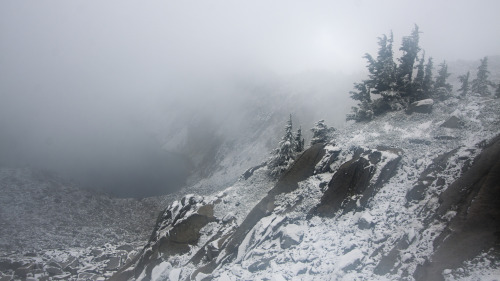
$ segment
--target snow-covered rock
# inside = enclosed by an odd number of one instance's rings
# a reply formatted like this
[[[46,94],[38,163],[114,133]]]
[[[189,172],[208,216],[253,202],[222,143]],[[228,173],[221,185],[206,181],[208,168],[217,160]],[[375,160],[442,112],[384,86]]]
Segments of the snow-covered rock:
[[[411,103],[406,111],[409,114],[411,114],[415,112],[420,113],[431,113],[434,104],[434,100],[430,99],[424,99],[426,100],[422,100]]]
[[[181,220],[205,206],[213,206],[214,220],[199,229],[199,239],[193,242],[185,252],[173,255],[168,252],[168,244],[156,234],[175,225],[171,217],[165,216],[159,220],[151,241],[164,250],[156,252],[147,246],[140,255],[154,257],[149,264],[137,263],[127,270],[137,273],[130,279],[149,280],[152,272],[161,272],[157,265],[167,261],[176,271],[173,278],[197,280],[203,279],[234,280],[274,278],[286,280],[297,278],[304,280],[396,280],[465,279],[470,276],[490,276],[500,264],[494,250],[494,233],[500,230],[497,222],[499,190],[497,175],[500,141],[492,139],[500,133],[499,100],[486,101],[481,97],[468,97],[462,100],[451,98],[441,103],[434,103],[432,113],[407,115],[402,112],[390,112],[369,123],[359,123],[335,132],[332,143],[314,146],[305,151],[278,181],[266,177],[266,167],[257,168],[250,174],[222,192],[196,201],[191,213],[182,211],[183,203],[175,203],[168,208],[174,214],[183,214]],[[464,126],[460,131],[439,126],[457,109]],[[453,249],[464,249],[450,256]]]

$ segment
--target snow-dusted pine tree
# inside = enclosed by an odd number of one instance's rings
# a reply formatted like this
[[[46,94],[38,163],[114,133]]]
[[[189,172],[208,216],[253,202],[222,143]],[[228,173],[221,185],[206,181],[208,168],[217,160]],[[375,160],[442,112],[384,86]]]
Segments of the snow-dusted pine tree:
[[[430,98],[432,89],[434,84],[432,70],[433,72],[433,61],[432,57],[429,57],[428,61],[425,67],[424,76],[422,87],[422,88],[424,99]]]
[[[447,78],[451,75],[448,71],[448,67],[445,60],[439,66],[438,75],[435,82],[434,87],[434,93],[436,98],[441,100],[445,100],[446,99],[451,95],[452,89],[452,85],[446,82]]]
[[[488,60],[486,56],[484,58],[480,60],[480,66],[478,67],[478,71],[476,77],[477,78],[472,81],[472,87],[471,89],[473,93],[476,93],[481,95],[484,96],[491,94],[488,87],[492,85],[492,83],[489,79],[488,77],[489,73],[487,64]]]
[[[414,64],[417,58],[418,52],[420,51],[419,42],[419,29],[416,24],[410,36],[403,37],[402,41],[402,45],[400,49],[403,53],[400,59],[399,57],[400,64],[397,71],[397,85],[398,89],[402,96],[409,100],[410,103],[416,100],[412,92],[412,84],[413,72]]]
[[[425,64],[424,66],[425,60],[425,52],[423,52],[421,59],[420,57],[419,63],[416,68],[417,68],[417,74],[413,82],[413,90],[415,97],[416,100],[421,100],[426,98],[424,95],[423,88],[425,73]]]
[[[470,71],[467,72],[467,73],[458,77],[460,82],[461,82],[461,88],[458,90],[461,96],[464,97],[467,95],[470,90],[469,80],[470,76]]]
[[[285,133],[280,142],[277,148],[273,151],[271,156],[267,164],[271,175],[277,177],[289,167],[294,160],[296,155],[297,145],[293,132],[292,118],[290,114],[290,117],[285,127]]]
[[[304,143],[305,141],[302,135],[301,129],[300,126],[295,137],[296,148],[296,152],[300,153],[301,152],[304,150]]]
[[[357,91],[350,91],[351,99],[359,101],[357,106],[352,107],[352,113],[348,114],[346,120],[353,120],[357,122],[364,121],[369,121],[373,119],[373,115],[372,104],[370,94],[370,90],[367,86],[367,82],[365,81],[361,83],[355,83],[354,87]]]
[[[369,53],[365,54],[364,58],[368,60],[368,64],[369,78],[366,82],[369,88],[373,88],[373,94],[380,94],[386,91],[392,91],[395,84],[395,77],[396,65],[393,59],[393,35],[391,30],[391,33],[389,39],[385,34],[378,38],[379,49],[376,60]]]
[[[313,136],[311,140],[311,145],[313,145],[319,143],[325,143],[327,142],[329,138],[329,134],[336,130],[333,128],[328,128],[328,127],[324,122],[324,120],[319,120],[311,130],[313,132]]]

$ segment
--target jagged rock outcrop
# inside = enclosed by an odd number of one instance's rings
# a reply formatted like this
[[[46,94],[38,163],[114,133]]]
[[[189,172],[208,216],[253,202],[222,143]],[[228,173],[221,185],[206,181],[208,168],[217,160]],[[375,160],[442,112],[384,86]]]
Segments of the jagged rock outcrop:
[[[402,150],[380,147],[372,151],[361,148],[356,148],[352,159],[341,165],[339,169],[335,173],[321,199],[321,203],[312,210],[311,214],[328,215],[332,215],[339,210],[342,209],[344,213],[352,210],[355,208],[363,208],[371,197],[378,191],[382,184],[395,174],[398,163],[401,160]]]
[[[435,241],[436,249],[429,262],[418,268],[414,276],[418,280],[444,280],[442,273],[444,269],[453,269],[461,266],[463,262],[472,259],[482,252],[488,251],[492,248],[498,250],[500,245],[500,136],[496,136],[475,160],[470,169],[444,191],[439,198],[441,202],[437,214],[443,218],[453,216],[446,228]]]
[[[200,237],[200,231],[206,224],[217,220],[214,216],[213,207],[209,202],[204,201],[204,197],[192,195],[187,195],[179,201],[176,201],[165,210],[159,217],[155,228],[148,242],[140,256],[129,264],[129,268],[133,264],[133,270],[122,270],[113,276],[112,280],[127,280],[133,278],[137,278],[142,274],[142,279],[151,280],[152,269],[157,265],[162,262],[162,257],[185,254],[190,250],[190,245],[195,245]]]

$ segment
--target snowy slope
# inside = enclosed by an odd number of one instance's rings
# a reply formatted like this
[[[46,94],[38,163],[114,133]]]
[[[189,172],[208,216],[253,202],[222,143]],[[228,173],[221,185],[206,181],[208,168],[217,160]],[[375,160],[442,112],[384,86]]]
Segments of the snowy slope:
[[[460,159],[471,159],[481,150],[475,145],[482,141],[487,140],[499,133],[499,117],[496,111],[499,105],[497,100],[471,98],[464,102],[450,101],[437,107],[432,115],[415,114],[408,116],[402,113],[391,113],[376,122],[349,127],[338,133],[334,139],[336,146],[343,151],[349,151],[352,146],[360,146],[372,148],[382,145],[400,148],[404,151],[401,165],[397,173],[370,201],[364,210],[345,213],[339,212],[332,218],[314,216],[309,220],[302,212],[286,214],[286,219],[293,222],[260,239],[266,241],[253,247],[242,247],[243,253],[238,252],[239,259],[234,263],[222,265],[214,271],[214,276],[235,279],[257,279],[273,276],[290,280],[376,280],[399,279],[405,275],[410,279],[417,265],[425,262],[432,254],[434,237],[444,229],[444,224],[437,223],[428,225],[424,222],[425,214],[433,211],[438,207],[437,197],[443,190],[431,185],[425,195],[425,199],[418,203],[407,204],[406,194],[417,181],[418,177],[436,156],[458,148],[457,152],[448,160],[449,167],[440,175],[445,181],[445,186],[451,184],[460,174],[465,161]],[[395,271],[377,275],[377,267],[385,253],[389,253],[396,243],[404,240],[410,245],[397,253],[399,265]],[[280,246],[280,242],[272,239],[274,234],[291,227],[304,235],[297,246],[284,249]],[[319,185],[322,179],[332,176],[322,174],[301,182],[302,192],[319,200],[321,193]],[[460,130],[447,129],[439,127],[450,115],[457,115],[465,121],[466,129]],[[250,270],[250,266],[269,258],[269,264],[264,270],[254,271]],[[470,264],[464,271],[473,276],[480,273]],[[486,280],[488,272],[494,276],[499,273],[490,267],[490,271],[479,270]],[[277,213],[266,217],[266,221],[283,220]],[[312,205],[308,202],[295,207],[307,209]],[[361,226],[360,221],[368,222],[372,227],[365,228]],[[265,223],[254,226],[256,231],[266,227]],[[450,140],[438,140],[442,135],[455,138]],[[496,267],[500,265],[498,260],[493,260],[492,266]],[[486,264],[490,263],[490,259],[486,259]]]
[[[261,168],[249,179],[241,180],[225,191],[216,195],[201,197],[193,211],[184,218],[191,219],[204,206],[212,206],[211,221],[200,228],[198,240],[190,242],[186,251],[173,254],[161,246],[163,241],[169,241],[171,234],[181,230],[174,224],[165,223],[163,232],[149,243],[144,252],[152,252],[147,262],[137,263],[126,269],[131,279],[148,280],[161,276],[160,280],[175,280],[179,278],[229,280],[375,280],[413,280],[418,269],[430,261],[436,250],[435,241],[447,228],[447,223],[456,215],[452,210],[441,217],[435,216],[440,204],[440,195],[472,165],[472,161],[482,150],[483,144],[500,133],[499,100],[472,96],[462,100],[454,98],[434,104],[433,114],[395,112],[386,114],[375,121],[364,124],[352,124],[335,133],[330,144],[325,145],[325,155],[315,167],[316,174],[298,182],[296,187],[285,191],[273,180],[265,177],[267,168]],[[360,171],[368,171],[364,191],[348,190],[338,209],[330,208],[330,213],[317,212],[325,201],[324,196],[339,170],[348,172],[353,163],[364,163]],[[440,273],[442,278],[492,280],[498,275],[499,259],[485,252],[455,269],[445,269]],[[440,126],[452,116],[458,117],[462,128],[448,128]],[[116,275],[114,281],[127,279],[125,275]],[[397,166],[390,168],[390,162],[396,160]],[[394,174],[383,172],[393,168]]]

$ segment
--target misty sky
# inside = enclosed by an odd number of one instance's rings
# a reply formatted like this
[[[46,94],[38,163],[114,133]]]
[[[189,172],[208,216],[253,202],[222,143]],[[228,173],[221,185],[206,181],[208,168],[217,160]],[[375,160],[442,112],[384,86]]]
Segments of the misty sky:
[[[364,53],[377,53],[376,37],[393,30],[395,37],[395,49],[399,47],[401,36],[408,35],[416,22],[422,32],[420,46],[438,61],[463,59],[475,60],[488,55],[499,55],[500,49],[500,1],[218,1],[72,1],[62,0],[40,1],[0,1],[0,152],[1,164],[29,164],[33,161],[41,165],[68,155],[64,167],[77,152],[80,158],[90,157],[114,149],[116,154],[145,145],[161,147],[161,141],[154,135],[164,130],[162,121],[170,109],[177,108],[181,99],[183,105],[202,104],[210,95],[218,99],[238,96],[237,90],[228,86],[235,77],[250,77],[258,79],[315,71],[349,74],[363,72],[366,62],[362,57]],[[349,93],[338,92],[331,94],[344,95]]]

